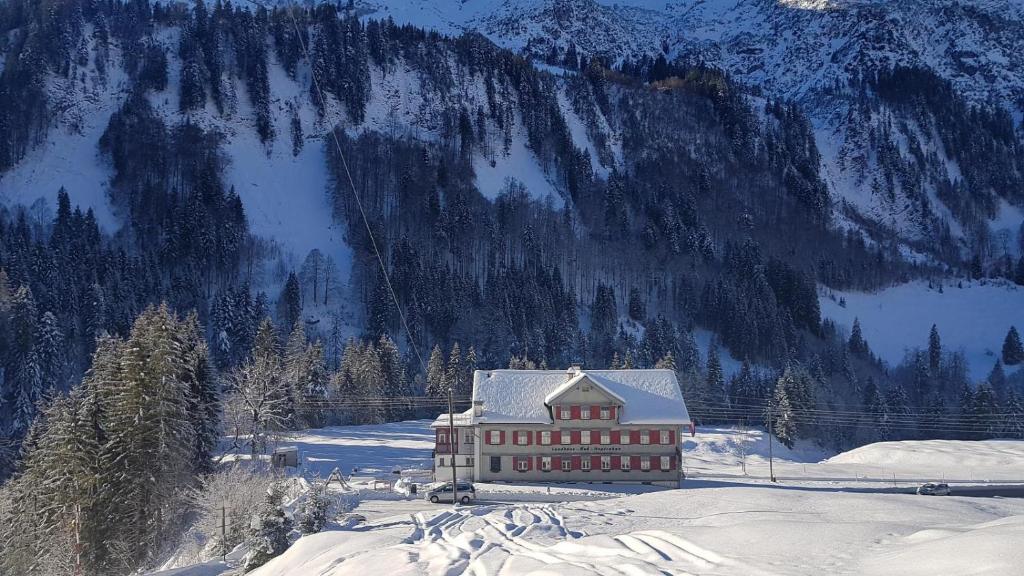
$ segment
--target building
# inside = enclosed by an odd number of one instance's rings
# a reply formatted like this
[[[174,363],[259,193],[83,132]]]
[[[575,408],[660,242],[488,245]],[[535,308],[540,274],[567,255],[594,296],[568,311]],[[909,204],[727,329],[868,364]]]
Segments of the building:
[[[536,370],[477,370],[474,375],[472,408],[454,416],[454,439],[447,414],[442,414],[431,424],[435,432],[434,470],[436,480],[451,480],[451,458],[455,459],[458,479],[478,481],[571,482],[636,482],[674,484],[680,479],[680,434],[693,428],[673,370],[584,370],[574,367],[566,371]]]

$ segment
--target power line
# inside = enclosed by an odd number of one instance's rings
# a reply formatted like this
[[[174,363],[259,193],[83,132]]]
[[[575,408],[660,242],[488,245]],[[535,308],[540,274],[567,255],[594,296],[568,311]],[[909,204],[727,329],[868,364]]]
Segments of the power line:
[[[414,341],[414,337],[393,287],[387,267],[381,254],[360,197],[356,189],[352,176],[337,135],[337,127],[331,127],[330,132],[352,193],[353,198],[356,203],[389,292],[394,301],[403,327],[409,337],[409,346],[415,354],[421,366],[423,374],[427,374],[427,366]],[[319,100],[322,110],[327,111],[327,102],[322,89],[310,54],[294,14],[295,6],[282,8],[289,16],[297,39],[310,70],[311,79]],[[250,3],[270,11],[274,9],[259,0],[245,0]]]

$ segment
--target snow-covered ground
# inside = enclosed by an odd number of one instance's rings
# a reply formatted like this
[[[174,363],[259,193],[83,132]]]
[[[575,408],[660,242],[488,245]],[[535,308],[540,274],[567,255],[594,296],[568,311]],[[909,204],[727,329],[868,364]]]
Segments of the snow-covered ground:
[[[286,553],[251,573],[256,576],[411,574],[581,575],[586,574],[863,574],[966,574],[1017,575],[1024,559],[1024,498],[931,497],[869,491],[862,480],[869,474],[931,477],[955,468],[980,477],[1024,476],[1024,441],[928,441],[879,443],[834,456],[808,443],[798,443],[792,450],[773,444],[778,485],[766,481],[768,441],[763,431],[704,427],[682,445],[688,479],[675,491],[636,486],[580,485],[532,485],[477,485],[481,497],[478,505],[454,508],[396,495],[365,493],[355,511],[368,517],[367,524],[300,538]],[[431,438],[427,420],[373,426],[338,427],[301,433],[292,440],[303,449],[310,471],[358,467],[363,475],[429,466]],[[218,574],[225,567],[214,563],[174,572],[182,576]],[[843,474],[852,479],[815,482],[811,479]],[[746,460],[748,477],[741,475],[740,460]]]
[[[907,350],[927,347],[929,331],[934,323],[937,327],[945,349],[963,351],[969,363],[971,377],[976,380],[984,379],[1000,356],[1004,338],[1010,327],[1024,328],[1024,289],[1011,284],[996,282],[981,283],[964,281],[933,288],[922,282],[913,282],[893,287],[877,293],[845,292],[830,292],[820,297],[822,316],[832,319],[849,330],[855,318],[859,318],[863,334],[873,352],[892,365],[902,361]],[[845,306],[840,306],[840,299],[845,300]]]

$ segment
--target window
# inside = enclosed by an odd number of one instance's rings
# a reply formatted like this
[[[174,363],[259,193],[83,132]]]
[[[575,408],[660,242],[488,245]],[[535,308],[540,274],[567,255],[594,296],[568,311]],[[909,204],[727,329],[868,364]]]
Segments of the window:
[[[470,430],[466,430],[463,434],[463,440],[465,444],[474,444],[474,433]]]
[[[620,466],[621,470],[626,471],[631,471],[631,457],[627,456],[622,456],[620,462]]]
[[[501,444],[501,435],[500,431],[495,430],[491,430],[488,434],[489,434],[489,444],[496,445]]]
[[[446,432],[439,432],[438,437],[438,444],[441,445],[447,445],[448,443],[448,437]]]
[[[560,443],[563,445],[567,445],[571,443],[571,435],[568,430],[564,430],[560,432]]]
[[[529,468],[529,462],[527,458],[519,458],[516,465],[516,469],[521,472],[526,472]]]
[[[647,456],[642,456],[640,459],[640,467],[642,471],[650,471],[650,458]]]
[[[571,420],[571,409],[567,406],[562,406],[560,409],[560,419],[565,420]]]
[[[585,456],[581,458],[581,470],[586,471],[590,471],[591,467],[591,461],[589,456]]]
[[[466,466],[472,467],[474,464],[474,459],[472,456],[468,456],[467,458],[466,456]]]
[[[540,434],[540,443],[543,445],[551,445],[551,431],[542,431]]]
[[[646,431],[641,431],[640,436],[640,444],[642,445],[646,445],[650,444],[650,441],[649,432],[645,430]]]
[[[608,431],[601,431],[600,436],[600,444],[605,445],[610,444],[610,432]]]
[[[528,432],[518,431],[516,434],[516,445],[528,445]]]
[[[660,444],[669,444],[670,442],[670,434],[668,430],[663,430],[661,431],[660,432]]]
[[[501,456],[490,456],[490,471],[494,473],[501,472]]]
[[[581,409],[581,419],[585,420],[589,420],[591,417],[590,407],[588,406],[583,406]]]
[[[605,420],[611,419],[610,418],[610,411],[609,407],[601,407],[600,410],[600,419]]]
[[[602,456],[600,461],[601,465],[601,471],[611,471],[611,460],[609,456]]]
[[[660,459],[660,464],[661,470],[665,471],[670,470],[671,465],[670,462],[670,457],[666,456],[661,456]]]
[[[551,457],[542,457],[541,462],[541,471],[551,471]]]
[[[620,444],[626,445],[630,444],[631,438],[631,432],[627,430],[622,430],[624,431],[620,431]]]
[[[561,467],[562,471],[568,472],[572,470],[572,464],[570,459],[568,458],[563,458],[561,462]]]
[[[440,457],[439,460],[439,467],[444,467],[446,464],[445,459],[444,457]]]
[[[581,433],[581,444],[587,445],[591,443],[591,432],[588,430],[582,430]]]

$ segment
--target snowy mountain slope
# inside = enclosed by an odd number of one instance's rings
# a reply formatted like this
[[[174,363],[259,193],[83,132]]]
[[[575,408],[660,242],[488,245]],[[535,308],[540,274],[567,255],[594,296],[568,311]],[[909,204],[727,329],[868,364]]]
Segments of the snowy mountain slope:
[[[419,0],[367,0],[360,5],[370,15],[382,15],[449,33],[472,30],[485,34],[500,45],[549,61],[562,59],[570,45],[581,55],[602,55],[612,62],[648,55],[710,65],[724,69],[736,79],[771,96],[798,101],[812,117],[824,172],[837,207],[843,205],[911,242],[933,241],[946,231],[970,251],[986,251],[970,229],[977,224],[963,221],[936,192],[937,183],[925,181],[923,193],[899,189],[885,196],[872,189],[872,180],[884,180],[872,151],[879,145],[868,141],[868,130],[886,130],[904,158],[911,159],[914,145],[946,162],[951,183],[961,177],[956,162],[930,126],[902,127],[902,115],[892,121],[890,109],[866,118],[850,112],[856,83],[892,66],[921,67],[948,81],[968,103],[1003,106],[1019,123],[1024,99],[1024,13],[1020,4],[985,0],[927,0],[922,2],[821,0],[679,0],[662,3],[591,0],[552,0],[425,3]],[[991,207],[983,217],[994,233],[1006,228]],[[849,157],[861,150],[867,155],[862,166],[851,166]]]
[[[962,287],[955,284],[943,286],[941,290],[919,283],[908,283],[873,294],[853,292],[837,292],[821,297],[822,314],[849,329],[855,319],[859,319],[866,339],[873,352],[892,365],[900,363],[909,350],[926,347],[931,324],[937,325],[945,349],[965,352],[973,380],[982,380],[1000,357],[1004,337],[1011,326],[1024,327],[1024,291],[1017,286],[995,283],[964,283]]]

